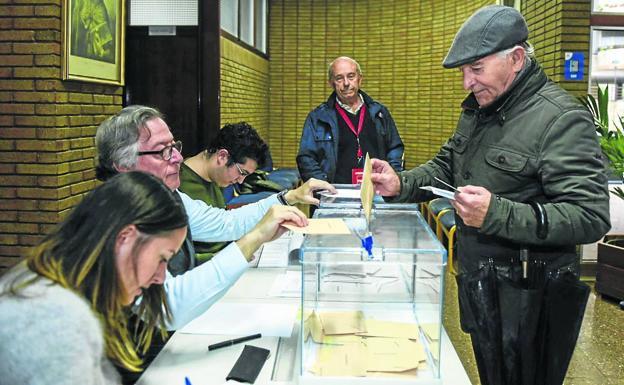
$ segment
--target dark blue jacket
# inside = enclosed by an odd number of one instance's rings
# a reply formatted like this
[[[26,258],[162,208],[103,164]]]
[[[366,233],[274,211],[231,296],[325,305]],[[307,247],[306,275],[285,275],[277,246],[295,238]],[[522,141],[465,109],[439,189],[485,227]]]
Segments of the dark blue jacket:
[[[299,151],[297,157],[297,164],[301,178],[305,181],[312,178],[333,182],[336,171],[337,155],[339,139],[337,116],[335,106],[336,95],[334,91],[330,96],[327,101],[309,113],[305,122],[300,143]],[[395,123],[386,107],[375,101],[366,94],[360,91],[377,132],[377,144],[387,160],[395,170],[401,171],[404,147],[396,127]]]

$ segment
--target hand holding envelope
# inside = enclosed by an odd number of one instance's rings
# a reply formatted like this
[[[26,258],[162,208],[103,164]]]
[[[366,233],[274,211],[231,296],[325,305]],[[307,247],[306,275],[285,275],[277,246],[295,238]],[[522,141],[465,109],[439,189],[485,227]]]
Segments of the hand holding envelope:
[[[465,225],[477,228],[481,227],[489,208],[491,193],[485,188],[481,186],[472,186],[470,185],[462,186],[460,190],[438,178],[434,177],[438,181],[454,191],[445,190],[431,186],[424,186],[419,188],[430,191],[434,194],[451,200],[456,213],[463,221]]]

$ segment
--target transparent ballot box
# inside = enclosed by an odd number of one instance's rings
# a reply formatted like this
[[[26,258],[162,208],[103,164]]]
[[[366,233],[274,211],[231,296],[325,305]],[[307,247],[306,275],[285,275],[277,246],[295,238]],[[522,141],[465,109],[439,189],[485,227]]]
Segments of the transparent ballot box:
[[[319,204],[319,208],[330,208],[343,207],[360,208],[361,204],[360,193],[360,184],[333,184],[338,193],[329,195],[323,194],[320,195]],[[375,195],[372,202],[377,205],[385,203],[383,199],[380,195]]]
[[[299,383],[341,384],[356,382],[376,384],[400,383],[419,384],[441,384],[440,371],[440,342],[446,251],[438,241],[417,209],[373,210],[369,230],[361,210],[348,208],[320,208],[315,211],[314,218],[343,218],[352,234],[330,235],[306,235],[300,250],[300,260],[302,271],[302,291]],[[373,236],[372,256],[363,248],[361,239],[369,233]]]

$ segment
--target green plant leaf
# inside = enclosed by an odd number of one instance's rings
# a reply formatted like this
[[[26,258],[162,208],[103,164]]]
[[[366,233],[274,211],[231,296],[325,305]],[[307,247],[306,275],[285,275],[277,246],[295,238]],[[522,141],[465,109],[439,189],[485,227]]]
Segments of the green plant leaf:
[[[624,200],[624,191],[623,189],[619,187],[615,187],[613,192],[612,190],[611,193],[619,197],[619,198]]]
[[[578,97],[581,102],[588,110],[591,114],[593,118],[597,133],[602,137],[609,136],[608,124],[604,124],[605,121],[608,122],[608,117],[605,118],[601,111],[604,109],[599,106],[603,102],[604,103],[603,99],[598,98],[598,103],[592,94],[587,94],[586,97]],[[602,94],[599,86],[599,94]],[[606,113],[608,116],[608,109]],[[608,104],[608,98],[607,101]]]
[[[602,127],[606,127],[608,131],[609,124],[608,113],[608,105],[609,99],[608,90],[608,86],[605,86],[603,90],[599,85],[598,88],[598,105],[599,113],[598,118],[600,122]]]
[[[615,129],[609,130],[609,126],[608,105],[609,101],[608,92],[608,85],[603,88],[599,85],[598,88],[598,99],[589,94],[585,97],[580,99],[583,104],[588,110],[592,114],[596,131],[599,136],[599,142],[603,153],[607,160],[612,171],[621,178],[624,183],[624,117],[619,116],[613,121]],[[622,199],[624,199],[624,190],[617,186],[612,193]]]

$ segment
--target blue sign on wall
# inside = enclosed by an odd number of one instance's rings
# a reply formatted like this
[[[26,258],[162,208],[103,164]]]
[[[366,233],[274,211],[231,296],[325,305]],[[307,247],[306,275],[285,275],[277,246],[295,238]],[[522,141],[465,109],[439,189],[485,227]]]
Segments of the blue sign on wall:
[[[584,60],[584,52],[565,52],[564,76],[565,80],[583,80]]]

